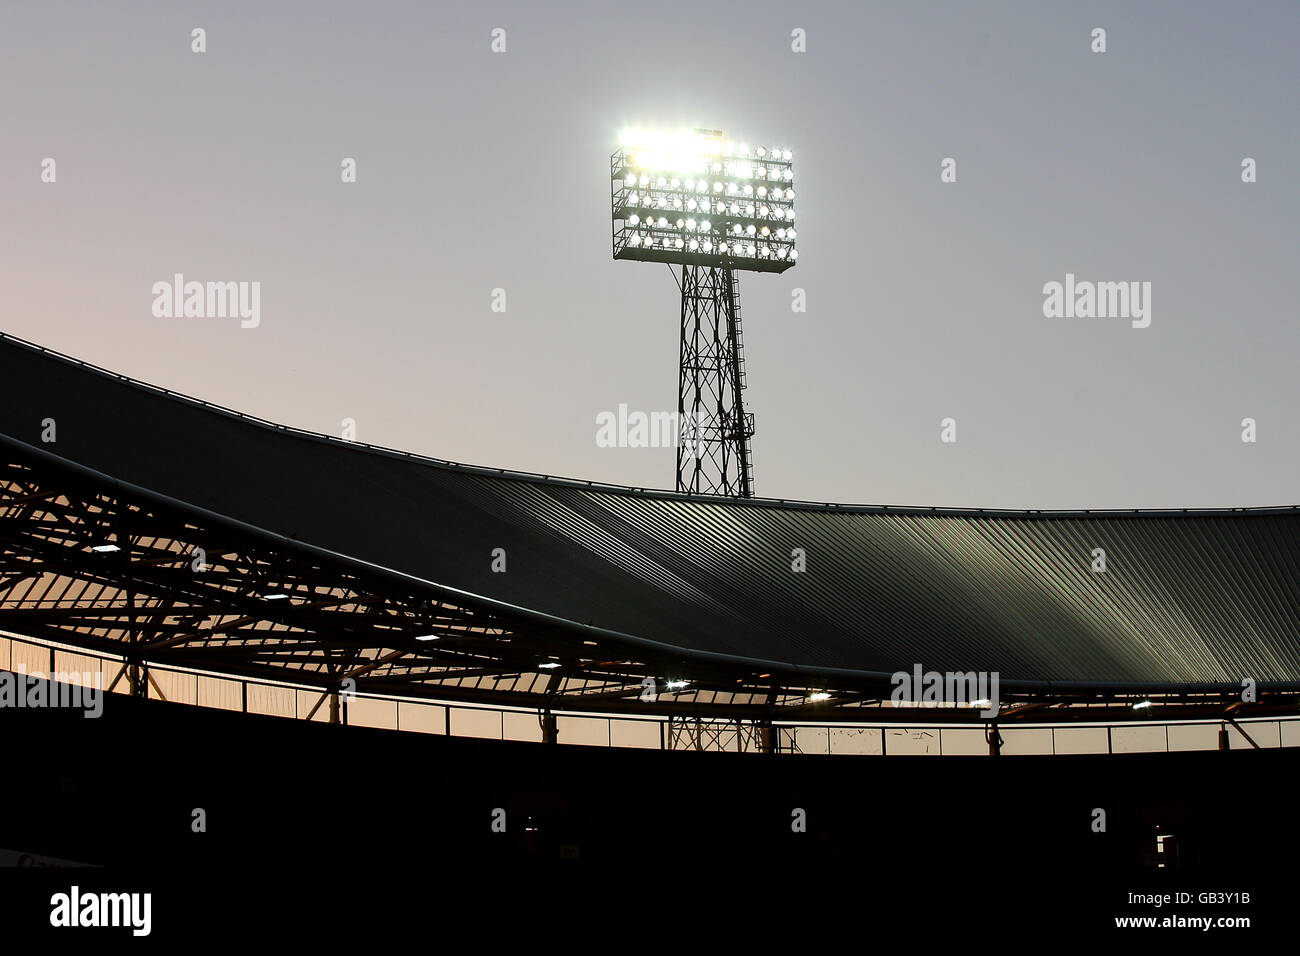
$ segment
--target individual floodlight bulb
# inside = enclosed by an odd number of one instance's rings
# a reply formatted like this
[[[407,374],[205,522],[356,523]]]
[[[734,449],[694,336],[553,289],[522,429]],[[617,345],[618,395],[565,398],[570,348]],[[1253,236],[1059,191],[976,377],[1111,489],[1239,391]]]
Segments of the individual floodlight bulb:
[[[757,195],[761,198],[766,198],[768,191],[765,186],[760,186],[757,190]]]
[[[711,240],[705,239],[702,244],[703,248],[703,251],[707,253],[711,252],[713,244]]]
[[[792,248],[789,253],[789,258],[793,260],[793,259],[797,259],[798,255],[798,250]]]
[[[699,247],[699,241],[696,239],[691,239],[689,243],[689,247],[691,251],[697,251]]]
[[[711,231],[711,224],[709,220],[705,220],[700,223],[699,228],[701,232],[707,232]]]
[[[747,234],[751,236],[755,234],[756,230],[755,226],[753,224],[749,224],[746,230]]]
[[[788,239],[793,240],[797,237],[796,231],[792,228],[786,230],[786,235]]]
[[[787,181],[791,181],[793,177],[792,169],[785,169],[783,173],[783,179]]]
[[[685,225],[684,220],[678,218],[675,223],[676,228],[680,229]]]
[[[684,244],[684,240],[680,237],[675,240],[675,244],[678,249],[683,248]]]
[[[757,156],[761,158],[767,156],[767,150],[765,146],[759,145],[756,149]]]
[[[783,159],[787,161],[792,160],[792,151],[787,148],[783,150]]]
[[[696,227],[697,223],[694,219],[686,219],[685,226],[688,231],[694,231]]]
[[[718,181],[713,184],[713,189],[715,193],[719,193],[723,191],[724,185],[721,181]]]
[[[755,256],[755,245],[751,244],[747,246],[747,255],[751,258]]]
[[[628,217],[628,224],[634,227],[638,225],[640,221],[640,216],[633,214]]]
[[[768,236],[770,231],[768,226],[764,225],[760,231],[763,236]]]

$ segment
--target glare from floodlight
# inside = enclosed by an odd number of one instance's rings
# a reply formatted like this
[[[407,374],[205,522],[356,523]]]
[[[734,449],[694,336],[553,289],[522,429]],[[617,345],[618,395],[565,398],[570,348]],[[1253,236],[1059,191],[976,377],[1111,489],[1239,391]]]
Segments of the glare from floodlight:
[[[786,147],[735,145],[716,130],[652,131],[633,129],[623,135],[623,147],[612,156],[614,257],[776,272],[792,267],[795,259],[789,222],[794,221],[792,175]],[[763,242],[706,243],[691,236],[715,232]],[[646,217],[647,209],[664,210],[665,216]],[[701,213],[709,214],[713,222],[696,217]]]

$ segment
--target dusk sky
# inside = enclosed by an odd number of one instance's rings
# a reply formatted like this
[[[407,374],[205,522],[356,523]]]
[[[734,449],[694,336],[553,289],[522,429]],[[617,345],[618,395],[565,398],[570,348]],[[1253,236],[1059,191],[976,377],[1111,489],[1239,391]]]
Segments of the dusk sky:
[[[453,460],[649,487],[672,487],[674,450],[597,448],[596,415],[622,405],[649,412],[677,408],[678,298],[667,267],[610,259],[608,160],[624,127],[710,128],[795,151],[801,260],[786,274],[741,277],[757,494],[860,503],[1036,508],[1194,507],[1300,504],[1300,335],[1297,302],[1300,4],[1205,3],[660,3],[267,4],[7,3],[0,10],[0,284],[4,331],[143,380],[290,425],[338,435],[344,417],[357,420],[357,439]],[[1043,286],[1070,273],[1082,280],[1151,282],[1151,326],[1139,329],[1123,318],[1045,318]],[[260,326],[219,318],[155,318],[151,286],[182,272],[188,280],[261,282]],[[940,442],[942,418],[957,419],[957,443]],[[340,182],[343,158],[356,158],[358,182]],[[190,52],[193,28],[206,29],[207,52]],[[957,182],[939,181],[944,158],[956,159]],[[807,312],[791,312],[792,290],[806,289]],[[1240,440],[1245,417],[1257,420],[1258,441]],[[1090,51],[1095,27],[1106,29],[1106,53]],[[1241,181],[1245,157],[1256,160],[1258,182]],[[41,182],[44,158],[57,161],[57,181]],[[791,51],[794,29],[806,30],[806,53]],[[506,290],[506,312],[491,311],[495,288]],[[506,52],[491,52],[496,27],[505,29]]]

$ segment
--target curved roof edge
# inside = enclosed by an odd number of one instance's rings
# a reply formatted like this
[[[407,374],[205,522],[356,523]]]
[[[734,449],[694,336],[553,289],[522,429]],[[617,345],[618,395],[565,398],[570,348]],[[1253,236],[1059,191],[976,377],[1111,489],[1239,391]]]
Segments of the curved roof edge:
[[[684,660],[771,671],[812,681],[846,680],[880,685],[890,683],[891,673],[830,666],[813,666],[666,644],[656,640],[567,619],[538,610],[487,597],[321,547],[265,529],[106,474],[2,434],[0,444],[14,448],[81,477],[156,504],[190,514],[263,540],[268,544],[331,561],[351,569],[469,602],[487,610],[499,611],[586,636],[597,637],[617,645],[650,651]],[[1142,692],[1200,694],[1241,690],[1237,682],[1160,682],[1015,680],[1002,680],[999,685],[1011,691],[1053,693]],[[1300,684],[1283,681],[1260,682],[1260,689],[1290,691],[1300,688]]]
[[[127,385],[267,429],[356,450],[424,463],[431,466],[491,477],[499,477],[540,484],[609,492],[651,498],[697,501],[718,505],[877,514],[913,514],[962,517],[1035,518],[1110,517],[1167,517],[1190,514],[1205,517],[1224,515],[1289,513],[1300,510],[1300,505],[1232,507],[1137,509],[1010,509],[931,506],[850,504],[758,497],[743,499],[712,495],[699,495],[668,490],[632,486],[461,463],[363,442],[350,441],[326,434],[277,423],[120,374],[0,330],[0,340],[34,351]]]

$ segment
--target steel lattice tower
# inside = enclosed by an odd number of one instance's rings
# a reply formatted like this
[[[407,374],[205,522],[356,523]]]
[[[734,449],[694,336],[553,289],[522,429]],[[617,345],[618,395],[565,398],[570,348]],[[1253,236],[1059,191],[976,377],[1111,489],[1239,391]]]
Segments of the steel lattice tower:
[[[732,269],[713,266],[682,265],[676,276],[681,294],[681,327],[678,412],[682,435],[677,448],[677,491],[751,498],[753,486],[749,439],[754,433],[753,415],[745,413],[743,399],[745,380],[738,282]]]
[[[681,295],[677,463],[676,489],[684,493],[753,497],[753,471],[749,441],[754,433],[754,418],[744,407],[745,370],[737,272],[783,273],[795,264],[794,179],[791,150],[726,143],[720,130],[700,129],[664,134],[630,131],[610,160],[613,256],[618,259],[668,263]]]

